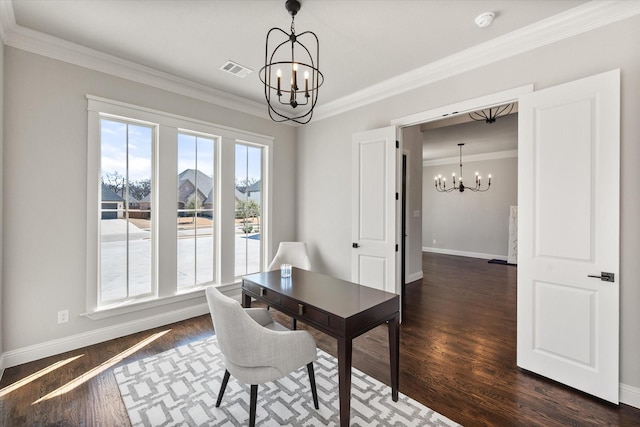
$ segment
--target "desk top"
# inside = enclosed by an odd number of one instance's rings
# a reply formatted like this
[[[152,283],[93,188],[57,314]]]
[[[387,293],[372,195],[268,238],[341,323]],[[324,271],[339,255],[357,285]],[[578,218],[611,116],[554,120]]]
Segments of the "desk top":
[[[311,305],[346,319],[366,311],[381,304],[395,299],[399,311],[399,296],[394,294],[318,273],[293,267],[291,278],[281,278],[279,269],[269,272],[258,273],[244,276],[243,280],[250,282],[291,298]]]

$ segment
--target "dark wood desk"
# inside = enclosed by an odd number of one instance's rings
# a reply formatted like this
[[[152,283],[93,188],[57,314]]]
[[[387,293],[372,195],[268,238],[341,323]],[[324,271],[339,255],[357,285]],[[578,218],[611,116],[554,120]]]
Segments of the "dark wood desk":
[[[340,405],[340,426],[349,426],[350,413],[352,350],[352,339],[383,323],[388,322],[392,396],[394,401],[398,401],[399,363],[399,295],[393,294],[306,270],[293,268],[291,278],[280,278],[280,270],[244,276],[242,281],[243,307],[250,307],[252,298],[262,301],[270,306],[331,336],[337,338],[338,344],[339,399]]]

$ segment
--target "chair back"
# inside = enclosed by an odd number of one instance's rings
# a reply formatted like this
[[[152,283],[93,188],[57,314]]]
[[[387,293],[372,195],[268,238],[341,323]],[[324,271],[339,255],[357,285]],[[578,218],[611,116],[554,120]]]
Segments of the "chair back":
[[[268,267],[268,271],[276,270],[284,263],[290,264],[295,267],[307,270],[311,270],[311,263],[307,251],[306,246],[304,242],[281,242],[274,258]]]
[[[208,286],[205,292],[219,346],[223,357],[236,365],[243,366],[254,366],[255,346],[263,340],[264,328],[249,316],[239,302],[223,294],[213,286]]]

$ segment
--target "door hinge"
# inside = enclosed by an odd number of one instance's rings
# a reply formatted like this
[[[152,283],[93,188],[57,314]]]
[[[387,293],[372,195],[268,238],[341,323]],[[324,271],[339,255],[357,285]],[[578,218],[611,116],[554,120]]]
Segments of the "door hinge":
[[[395,250],[397,253],[399,249],[399,245],[397,243],[395,246]]]
[[[400,141],[396,140],[396,148],[399,149],[399,142]]]
[[[400,193],[396,192],[395,197],[396,200],[399,200],[399,194]]]

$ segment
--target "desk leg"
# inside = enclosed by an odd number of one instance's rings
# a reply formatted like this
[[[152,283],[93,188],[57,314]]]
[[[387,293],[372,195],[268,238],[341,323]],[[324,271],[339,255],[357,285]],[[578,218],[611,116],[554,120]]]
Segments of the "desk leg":
[[[340,427],[348,427],[350,422],[350,408],[351,386],[352,347],[352,340],[349,338],[338,338],[338,362],[339,384],[339,392],[340,422]]]
[[[398,401],[399,375],[399,329],[398,314],[393,319],[389,321],[388,326],[389,339],[390,359],[391,376],[392,398],[393,401]]]
[[[242,303],[244,308],[251,308],[251,297],[248,295],[243,291],[242,294],[242,299],[243,303]]]

